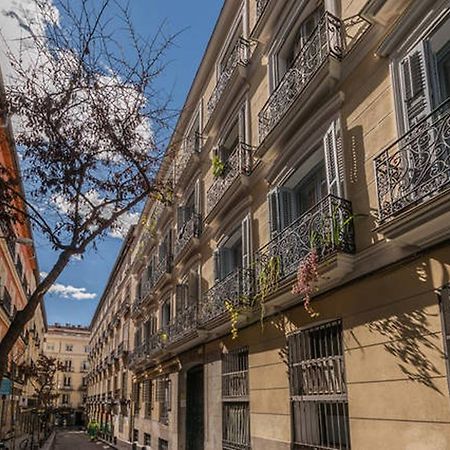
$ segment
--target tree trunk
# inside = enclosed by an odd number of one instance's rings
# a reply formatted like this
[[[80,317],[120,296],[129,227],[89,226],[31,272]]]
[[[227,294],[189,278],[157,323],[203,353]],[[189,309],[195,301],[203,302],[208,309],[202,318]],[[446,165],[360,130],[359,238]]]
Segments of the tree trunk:
[[[68,248],[61,253],[52,269],[45,278],[38,285],[29,299],[25,307],[16,313],[5,335],[0,342],[0,382],[8,368],[8,357],[16,342],[24,330],[26,323],[33,318],[36,309],[42,300],[44,295],[57,279],[70,260],[71,256],[76,252]]]

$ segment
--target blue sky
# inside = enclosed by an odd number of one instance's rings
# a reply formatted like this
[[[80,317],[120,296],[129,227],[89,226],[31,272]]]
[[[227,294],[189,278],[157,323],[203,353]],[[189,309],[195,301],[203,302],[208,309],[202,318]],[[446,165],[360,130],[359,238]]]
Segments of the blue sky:
[[[139,32],[144,35],[151,35],[163,21],[166,21],[167,29],[172,32],[184,30],[178,38],[176,46],[172,48],[169,55],[170,63],[163,81],[163,88],[173,92],[174,106],[179,109],[184,101],[223,3],[223,0],[131,0],[134,23]],[[97,250],[91,250],[80,260],[72,261],[58,280],[59,293],[46,294],[46,310],[49,324],[56,322],[88,325],[97,305],[122,242],[119,238],[109,238],[98,243]],[[36,236],[36,244],[41,272],[49,271],[55,260],[55,256],[46,240]]]

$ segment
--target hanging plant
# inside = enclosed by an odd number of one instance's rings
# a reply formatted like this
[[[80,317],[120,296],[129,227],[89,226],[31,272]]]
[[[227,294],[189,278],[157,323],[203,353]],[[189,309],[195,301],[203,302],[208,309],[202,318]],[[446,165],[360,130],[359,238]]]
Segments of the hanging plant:
[[[219,177],[223,175],[225,171],[225,164],[218,155],[214,155],[212,159],[212,172],[214,177]]]
[[[277,255],[275,255],[270,257],[266,263],[262,267],[259,272],[258,277],[258,294],[254,299],[259,302],[261,312],[260,317],[261,326],[263,327],[263,325],[265,314],[265,301],[270,292],[276,289],[278,285],[280,275],[281,265],[280,257]]]
[[[239,309],[234,306],[229,300],[225,300],[224,305],[225,303],[225,307],[228,312],[230,317],[231,331],[231,336],[233,340],[237,338],[238,336],[238,329],[237,325],[240,312]]]
[[[304,308],[311,318],[319,317],[319,314],[311,306],[311,295],[317,287],[316,284],[319,278],[318,269],[318,254],[316,249],[314,249],[309,251],[300,264],[297,273],[297,277],[296,281],[292,287],[292,293],[295,295],[301,295],[304,299]]]

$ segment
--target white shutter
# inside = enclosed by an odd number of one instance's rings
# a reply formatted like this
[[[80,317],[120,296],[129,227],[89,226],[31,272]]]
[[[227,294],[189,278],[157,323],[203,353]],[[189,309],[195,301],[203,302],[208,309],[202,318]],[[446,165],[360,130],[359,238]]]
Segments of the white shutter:
[[[405,130],[406,132],[421,120],[431,113],[431,88],[427,65],[427,50],[425,41],[422,41],[411,49],[406,57],[400,62],[400,74],[401,84],[402,102]]]
[[[269,214],[269,224],[270,232],[271,238],[280,231],[279,207],[278,204],[279,198],[277,188],[273,188],[268,192],[267,197],[268,206]]]
[[[251,230],[251,212],[244,217],[242,221],[242,267],[246,269],[250,268],[251,262],[252,251]]]
[[[341,149],[338,140],[338,129],[337,122],[333,121],[325,134],[323,141],[328,189],[329,193],[342,198],[342,176],[340,166],[342,162],[339,153]]]
[[[283,230],[285,228],[292,222],[293,200],[293,194],[290,189],[283,187],[276,187],[269,191],[268,196],[269,217],[271,237],[272,237]]]
[[[214,271],[214,278],[215,282],[218,282],[221,278],[221,268],[220,253],[220,249],[215,249],[213,253]]]
[[[200,179],[195,180],[194,191],[194,209],[196,214],[201,214],[201,192]]]

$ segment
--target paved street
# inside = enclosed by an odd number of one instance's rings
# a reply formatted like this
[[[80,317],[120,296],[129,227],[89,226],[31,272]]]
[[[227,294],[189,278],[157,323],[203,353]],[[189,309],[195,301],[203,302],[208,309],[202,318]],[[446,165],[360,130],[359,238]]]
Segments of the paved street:
[[[57,433],[56,440],[55,450],[90,450],[111,449],[112,447],[102,442],[91,442],[88,437],[84,432],[80,431],[69,430],[67,431],[60,431]]]

